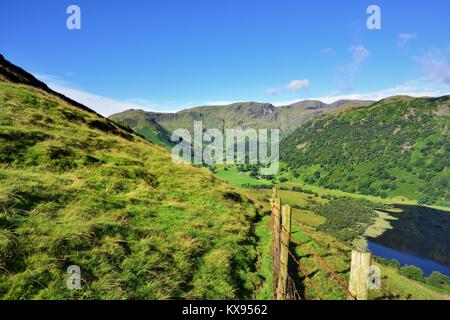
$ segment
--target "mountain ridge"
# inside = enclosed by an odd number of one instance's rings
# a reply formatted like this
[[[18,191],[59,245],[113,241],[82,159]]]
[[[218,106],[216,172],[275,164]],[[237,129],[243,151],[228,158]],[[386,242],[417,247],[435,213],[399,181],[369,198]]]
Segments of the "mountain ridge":
[[[316,116],[328,111],[351,105],[353,106],[362,107],[368,106],[374,102],[371,101],[343,100],[330,104],[312,100],[304,100],[289,105],[277,107],[269,103],[249,102],[240,102],[227,105],[215,106],[202,106],[181,110],[175,113],[167,113],[149,112],[142,110],[131,109],[110,116],[109,119],[127,124],[138,133],[143,134],[146,129],[145,121],[148,121],[148,129],[154,126],[150,121],[155,121],[160,125],[168,132],[172,132],[179,128],[187,129],[192,131],[194,121],[202,121],[205,128],[217,128],[222,129],[227,128],[280,129],[282,136],[286,135]]]

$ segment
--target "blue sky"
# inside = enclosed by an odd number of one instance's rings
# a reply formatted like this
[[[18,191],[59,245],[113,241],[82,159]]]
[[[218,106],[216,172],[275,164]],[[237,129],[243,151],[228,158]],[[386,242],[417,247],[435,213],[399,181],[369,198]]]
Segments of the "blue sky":
[[[94,0],[27,0],[1,0],[0,5],[0,51],[7,59],[31,72],[57,90],[87,105],[105,115],[132,108],[160,111],[172,111],[199,105],[246,101],[270,102],[279,105],[306,99],[321,99],[328,102],[342,98],[379,99],[395,94],[426,95],[442,95],[450,93],[449,59],[450,55],[450,2],[446,0],[413,1],[399,0],[392,1],[334,0],[305,1],[301,0],[190,0],[130,0],[126,1]],[[381,7],[382,30],[369,30],[366,25],[367,15],[366,10],[371,3]],[[67,6],[75,4],[81,8],[81,30],[68,30],[66,26]]]

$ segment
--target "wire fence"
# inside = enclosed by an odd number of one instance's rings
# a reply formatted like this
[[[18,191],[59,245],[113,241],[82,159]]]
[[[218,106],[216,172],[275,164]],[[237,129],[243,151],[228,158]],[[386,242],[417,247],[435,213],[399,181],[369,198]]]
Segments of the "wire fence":
[[[355,298],[351,292],[349,291],[348,286],[344,279],[338,275],[328,263],[318,254],[314,251],[307,245],[297,240],[290,237],[290,241],[295,244],[302,248],[304,248],[314,259],[317,263],[336,283],[347,296],[352,299],[356,299]]]
[[[297,256],[290,248],[290,243],[305,250],[314,260],[317,265],[335,282],[337,286],[348,299],[356,300],[355,296],[349,289],[347,282],[339,275],[334,271],[332,266],[316,252],[306,244],[296,239],[292,238],[291,234],[290,217],[289,218],[289,224],[286,228],[281,218],[281,200],[276,196],[278,191],[274,190],[271,203],[272,217],[271,221],[272,227],[272,247],[273,279],[274,297],[278,299],[282,297],[285,299],[300,300],[303,298],[296,287],[296,283],[289,274],[289,263],[285,266],[281,264],[280,259],[283,249],[287,254],[302,276],[304,283],[314,291],[317,300],[323,300],[323,290],[311,279],[310,275],[302,264]],[[282,243],[283,236],[287,239],[287,243]],[[286,284],[281,283],[280,279],[286,279]],[[291,208],[287,205],[289,212],[291,216]],[[284,291],[280,296],[280,290]],[[283,272],[287,273],[284,276]]]
[[[301,248],[306,250],[320,267],[324,271],[334,280],[337,285],[348,298],[352,299],[356,299],[353,294],[349,291],[348,286],[344,279],[337,274],[333,269],[318,253],[314,251],[307,245],[295,239],[281,226],[278,230],[279,233],[285,233],[289,238],[290,243],[294,244]],[[308,284],[316,293],[318,300],[322,300],[321,295],[321,290],[318,286],[314,284],[314,281],[310,278],[308,273],[294,253],[288,247],[287,251],[291,259],[296,265]]]
[[[313,296],[317,300],[327,299],[326,293],[329,289],[323,289],[313,278],[316,272],[309,272],[301,261],[305,255],[300,256],[290,248],[299,248],[305,252],[307,256],[312,258],[318,269],[326,274],[348,300],[368,300],[369,282],[377,281],[371,277],[372,271],[372,254],[366,250],[352,250],[352,255],[349,282],[344,278],[323,256],[313,249],[315,243],[324,243],[315,237],[308,235],[308,241],[301,241],[292,237],[291,232],[291,225],[292,207],[281,205],[281,199],[277,197],[277,190],[273,189],[271,204],[272,216],[271,220],[272,236],[272,261],[273,295],[275,299],[292,300],[302,300],[306,298],[306,288],[313,292],[309,296]],[[394,300],[401,298],[381,284],[377,289],[381,295],[377,298],[386,298]],[[304,233],[311,228],[296,223],[296,227]],[[345,250],[339,249],[338,250],[345,254]],[[295,266],[295,270],[291,267]]]

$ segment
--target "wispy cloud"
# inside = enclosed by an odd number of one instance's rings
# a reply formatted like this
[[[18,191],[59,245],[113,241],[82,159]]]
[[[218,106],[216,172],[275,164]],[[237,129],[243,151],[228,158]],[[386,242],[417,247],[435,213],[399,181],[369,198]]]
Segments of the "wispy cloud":
[[[360,45],[358,46],[352,46],[348,49],[352,57],[352,60],[349,66],[349,71],[351,76],[355,76],[359,73],[362,63],[368,59],[370,54],[370,53],[364,46]]]
[[[309,87],[310,83],[308,79],[304,79],[302,80],[293,80],[288,84],[287,84],[286,88],[290,90],[298,90],[305,89]]]
[[[168,102],[156,102],[144,99],[137,98],[133,98],[121,100],[102,96],[76,88],[66,81],[55,75],[43,74],[34,74],[36,78],[44,82],[52,89],[94,110],[98,113],[104,116],[107,116],[130,109],[140,109],[148,111],[163,112],[172,112],[167,110],[167,106],[170,105],[176,110],[175,102],[172,101]],[[164,111],[157,111],[163,109],[164,107]]]
[[[363,63],[368,59],[370,55],[370,51],[366,47],[362,45],[354,45],[347,48],[350,55],[349,62],[343,65],[338,66],[336,72],[336,86],[339,92],[343,93],[346,92],[352,92],[354,89],[354,85],[356,76],[360,73]]]
[[[450,52],[450,47],[444,50],[435,48],[420,56],[414,58],[419,64],[422,68],[424,75],[426,79],[433,82],[438,83],[450,84],[450,71],[448,61],[448,56]]]
[[[285,90],[293,91],[297,91],[301,90],[308,89],[310,85],[310,81],[308,79],[304,79],[300,80],[296,79],[289,82],[284,88],[274,87],[270,88],[266,91],[266,95],[270,97],[276,96],[280,94],[281,93],[285,93]]]
[[[402,33],[398,35],[397,40],[397,45],[402,48],[405,47],[408,42],[412,41],[417,39],[417,34],[415,33]]]
[[[137,109],[154,112],[165,113],[175,113],[182,110],[199,106],[214,106],[227,105],[235,103],[242,102],[242,100],[226,100],[192,101],[179,103],[175,101],[156,101],[140,98],[132,98],[121,100],[102,96],[76,88],[68,82],[57,76],[48,74],[34,74],[35,77],[44,82],[52,89],[92,109],[98,113],[106,117],[116,113],[131,109]]]
[[[404,84],[390,88],[380,90],[371,92],[346,94],[332,94],[328,96],[322,96],[310,98],[308,100],[318,100],[327,103],[332,103],[341,100],[367,100],[378,101],[392,96],[403,95],[414,97],[437,97],[450,94],[450,88],[447,86],[436,86],[432,84],[420,81],[411,81]],[[285,101],[275,101],[271,103],[277,106],[283,106],[292,104],[299,101],[304,100],[304,97]]]
[[[267,90],[267,95],[270,96],[275,96],[279,94],[279,89],[277,88],[271,88]]]

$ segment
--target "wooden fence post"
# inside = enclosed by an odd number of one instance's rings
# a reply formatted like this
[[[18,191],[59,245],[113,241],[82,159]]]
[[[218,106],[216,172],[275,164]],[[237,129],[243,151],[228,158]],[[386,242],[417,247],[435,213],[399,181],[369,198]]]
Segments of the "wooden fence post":
[[[272,279],[273,293],[275,299],[276,297],[276,290],[278,282],[278,277],[280,269],[280,240],[281,218],[281,199],[276,197],[272,199],[271,204],[272,218],[271,216],[272,240]],[[274,191],[274,195],[276,195],[276,191]]]
[[[272,199],[276,199],[277,198],[277,194],[278,192],[276,187],[273,187],[272,192]]]
[[[288,205],[284,205],[282,209],[282,217],[281,240],[280,263],[280,269],[277,290],[277,300],[286,300],[287,296],[288,265],[289,257],[289,247],[291,231],[291,222],[292,208]]]
[[[367,250],[353,250],[352,253],[350,276],[349,290],[350,292],[356,300],[368,300],[368,289],[369,273],[371,265],[372,257],[372,253]]]

